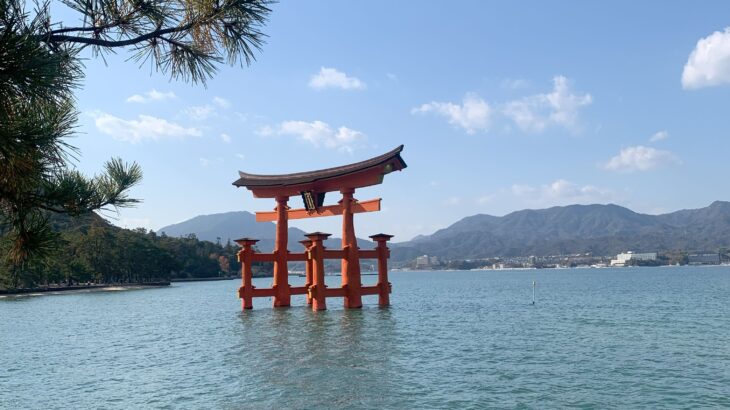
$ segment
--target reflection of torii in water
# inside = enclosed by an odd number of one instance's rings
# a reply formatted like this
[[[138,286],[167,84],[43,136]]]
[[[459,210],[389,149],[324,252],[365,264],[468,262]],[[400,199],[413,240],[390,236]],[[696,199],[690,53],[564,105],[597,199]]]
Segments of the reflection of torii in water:
[[[232,184],[249,189],[256,198],[274,198],[277,204],[274,212],[256,212],[256,221],[276,221],[276,239],[273,253],[265,254],[253,252],[253,246],[258,240],[243,238],[236,241],[243,248],[239,253],[239,259],[242,263],[242,285],[238,292],[244,309],[252,309],[252,297],[274,297],[274,307],[290,306],[290,295],[307,294],[307,302],[315,310],[326,309],[326,297],[343,297],[345,308],[362,308],[362,295],[379,294],[379,305],[389,305],[390,284],[387,279],[387,260],[389,253],[386,243],[392,236],[383,234],[370,236],[378,244],[376,250],[359,250],[352,217],[356,213],[380,211],[381,198],[360,202],[353,198],[355,189],[380,184],[387,173],[403,170],[407,166],[400,155],[403,145],[383,155],[361,162],[328,169],[284,175],[256,175],[239,172],[240,178]],[[326,250],[321,242],[331,235],[318,232],[307,234],[307,240],[300,241],[305,247],[305,253],[290,253],[287,248],[288,238],[288,219],[343,215],[342,250]],[[272,261],[274,265],[273,288],[256,288],[252,285],[251,262]],[[342,288],[327,288],[324,284],[324,259],[342,259]],[[373,286],[361,286],[360,258],[378,259],[378,283]],[[286,264],[290,261],[306,261],[306,284],[301,287],[291,287],[288,282],[288,269]],[[337,205],[323,206],[325,193],[339,191],[343,198]],[[291,209],[286,205],[291,196],[302,196],[305,209]]]

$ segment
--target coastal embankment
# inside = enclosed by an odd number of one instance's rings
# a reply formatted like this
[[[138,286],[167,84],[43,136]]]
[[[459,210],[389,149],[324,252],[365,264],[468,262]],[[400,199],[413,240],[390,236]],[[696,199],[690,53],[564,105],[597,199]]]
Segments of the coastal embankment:
[[[81,292],[110,291],[132,290],[170,286],[170,281],[162,281],[158,282],[132,283],[110,284],[96,284],[82,285],[60,286],[52,286],[29,288],[5,289],[0,289],[0,298],[15,296],[33,296],[51,294],[61,294]]]

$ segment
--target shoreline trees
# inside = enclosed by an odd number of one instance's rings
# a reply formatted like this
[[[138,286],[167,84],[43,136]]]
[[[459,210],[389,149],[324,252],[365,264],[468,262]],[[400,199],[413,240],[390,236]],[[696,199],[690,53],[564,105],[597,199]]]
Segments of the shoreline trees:
[[[0,283],[0,289],[29,288],[52,285],[67,286],[84,283],[103,284],[141,284],[155,282],[165,282],[176,279],[188,279],[230,276],[240,271],[240,264],[235,257],[239,247],[198,240],[193,234],[180,238],[162,235],[140,228],[130,230],[112,226],[96,215],[89,215],[79,218],[72,218],[65,216],[55,216],[51,218],[52,225],[58,230],[58,249],[43,263],[31,263],[19,286]]]

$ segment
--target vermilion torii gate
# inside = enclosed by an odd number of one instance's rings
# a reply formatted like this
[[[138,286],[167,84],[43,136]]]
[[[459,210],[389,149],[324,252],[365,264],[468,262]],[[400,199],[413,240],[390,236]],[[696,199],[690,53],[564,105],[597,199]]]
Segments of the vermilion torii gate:
[[[257,253],[253,248],[257,240],[249,238],[243,238],[236,241],[242,248],[238,255],[242,265],[242,286],[238,289],[243,309],[251,309],[253,297],[274,297],[273,307],[290,306],[291,295],[305,294],[314,311],[326,309],[326,297],[343,297],[345,308],[362,308],[362,295],[379,294],[379,305],[388,305],[390,289],[387,273],[387,262],[389,251],[386,244],[393,236],[384,234],[369,236],[378,244],[374,250],[362,250],[358,248],[353,219],[355,213],[380,211],[381,198],[360,202],[353,197],[355,189],[380,184],[388,173],[401,170],[407,167],[400,154],[403,149],[403,144],[388,153],[365,161],[338,167],[314,171],[281,175],[256,175],[239,172],[240,178],[232,184],[249,189],[256,198],[275,198],[277,207],[271,212],[256,212],[257,222],[276,221],[275,247],[273,253]],[[323,243],[331,234],[316,232],[306,235],[308,239],[300,241],[306,250],[302,253],[293,253],[288,251],[288,220],[342,215],[342,248],[338,250],[325,249]],[[274,263],[273,287],[269,288],[257,288],[253,286],[251,264],[260,261],[269,261]],[[338,288],[327,288],[324,282],[324,259],[341,259],[342,286]],[[360,259],[378,259],[378,283],[373,286],[363,286],[361,280]],[[306,284],[300,287],[291,287],[288,282],[288,261],[305,261]],[[341,192],[342,198],[337,205],[323,206],[326,192]],[[286,205],[291,196],[302,196],[305,205],[304,209],[291,209]]]

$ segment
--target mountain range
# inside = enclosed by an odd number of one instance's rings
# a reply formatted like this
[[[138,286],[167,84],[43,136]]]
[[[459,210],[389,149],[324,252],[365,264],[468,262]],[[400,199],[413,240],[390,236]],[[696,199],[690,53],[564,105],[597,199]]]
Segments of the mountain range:
[[[730,247],[730,202],[717,201],[705,208],[679,211],[660,215],[641,214],[617,205],[569,205],[537,210],[521,210],[499,217],[482,214],[466,217],[446,228],[427,236],[419,236],[408,242],[393,244],[393,259],[403,260],[426,254],[449,259],[469,259],[533,255],[538,256],[583,253],[606,256],[629,250],[640,252],[679,250],[698,251],[717,251],[718,247]]]
[[[588,253],[595,255],[610,255],[629,250],[640,252],[677,250],[700,251],[715,251],[721,247],[730,247],[730,202],[717,201],[704,208],[678,211],[660,215],[641,214],[617,205],[570,205],[537,210],[521,210],[500,217],[482,214],[465,217],[448,227],[429,235],[421,235],[409,241],[391,244],[392,259],[403,261],[425,254],[448,259],[472,259],[494,257]],[[274,248],[275,227],[273,223],[257,223],[253,214],[243,211],[194,217],[187,221],[164,227],[159,230],[171,236],[183,236],[193,233],[200,239],[214,241],[219,237],[223,242],[245,236],[260,239],[259,248],[267,252]],[[289,249],[298,250],[302,246],[298,243],[305,233],[298,228],[289,228]],[[339,247],[340,239],[332,238],[326,244],[330,247]],[[361,240],[361,247],[372,247],[371,241]]]

